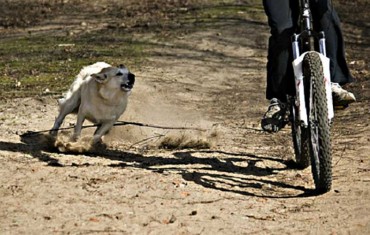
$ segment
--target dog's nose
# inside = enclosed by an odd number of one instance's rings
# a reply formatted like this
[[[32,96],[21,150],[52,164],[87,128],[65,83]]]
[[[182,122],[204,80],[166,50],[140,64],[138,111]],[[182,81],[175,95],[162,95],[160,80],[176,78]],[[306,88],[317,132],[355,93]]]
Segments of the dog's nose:
[[[129,83],[130,85],[134,85],[135,81],[135,75],[131,73],[129,73],[128,76]]]

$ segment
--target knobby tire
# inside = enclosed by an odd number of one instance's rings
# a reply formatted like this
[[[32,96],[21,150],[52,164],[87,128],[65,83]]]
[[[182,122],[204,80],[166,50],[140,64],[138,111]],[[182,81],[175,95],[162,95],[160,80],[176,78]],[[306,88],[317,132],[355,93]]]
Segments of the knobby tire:
[[[303,69],[306,104],[309,119],[308,132],[308,140],[309,151],[311,158],[311,164],[315,187],[317,193],[324,193],[330,191],[332,183],[332,161],[331,154],[330,131],[325,85],[322,64],[318,53],[314,52],[310,52],[305,55],[303,62]]]

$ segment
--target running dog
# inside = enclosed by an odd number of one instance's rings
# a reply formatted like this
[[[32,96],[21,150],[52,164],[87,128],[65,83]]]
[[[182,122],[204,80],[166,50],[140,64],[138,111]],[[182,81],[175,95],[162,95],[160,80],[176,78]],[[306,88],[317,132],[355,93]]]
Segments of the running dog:
[[[135,82],[135,75],[131,73],[125,66],[114,67],[104,62],[97,62],[97,63],[84,67],[77,76],[70,88],[63,98],[58,100],[59,106],[59,113],[50,132],[51,136],[56,136],[59,129],[67,115],[71,113],[77,113],[77,121],[74,129],[74,133],[72,138],[75,142],[79,137],[81,133],[83,122],[87,119],[98,126],[94,134],[92,142],[94,144],[101,141],[102,136],[106,134],[113,126],[114,124],[124,112],[127,106],[129,96]]]

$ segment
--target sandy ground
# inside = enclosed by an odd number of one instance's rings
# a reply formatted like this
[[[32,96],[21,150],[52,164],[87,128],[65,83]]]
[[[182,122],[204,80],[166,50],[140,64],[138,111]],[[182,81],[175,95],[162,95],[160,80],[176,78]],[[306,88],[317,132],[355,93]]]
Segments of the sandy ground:
[[[368,71],[355,66],[368,58],[369,49],[365,39],[357,44],[352,40],[348,51],[353,72],[362,78],[352,88],[359,100],[347,109],[337,111],[332,130],[333,160],[333,189],[328,193],[318,196],[312,195],[313,183],[310,169],[298,170],[291,168],[289,162],[293,157],[289,126],[277,134],[266,134],[261,131],[259,123],[267,104],[264,96],[267,28],[264,23],[249,21],[241,22],[227,21],[222,24],[159,40],[154,34],[137,33],[134,37],[152,41],[154,46],[151,50],[149,59],[135,72],[137,80],[128,108],[120,120],[158,126],[156,127],[131,125],[117,126],[104,139],[107,148],[101,147],[80,153],[63,153],[49,146],[44,134],[23,136],[29,131],[46,130],[50,128],[58,111],[55,97],[35,97],[1,100],[0,107],[0,234],[370,234],[370,125],[370,87]],[[182,142],[179,149],[164,149],[157,147],[169,140]],[[368,37],[366,25],[355,29],[359,37]],[[75,116],[68,116],[64,128],[74,123]],[[86,140],[92,133],[93,128],[83,129]],[[349,21],[343,28],[348,30],[352,26]],[[203,149],[202,142],[211,147]],[[184,129],[170,129],[166,127],[178,127]]]

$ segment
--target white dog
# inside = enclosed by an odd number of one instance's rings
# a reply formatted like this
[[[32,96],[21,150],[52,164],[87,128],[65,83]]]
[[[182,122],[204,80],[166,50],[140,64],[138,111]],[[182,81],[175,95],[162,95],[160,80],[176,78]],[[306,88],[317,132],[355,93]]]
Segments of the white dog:
[[[86,119],[98,125],[93,137],[93,143],[99,142],[102,136],[106,134],[113,126],[126,109],[129,96],[135,82],[135,75],[131,73],[122,64],[117,68],[103,62],[98,62],[82,69],[71,86],[69,90],[63,98],[58,100],[60,111],[50,132],[51,135],[56,136],[59,128],[68,114],[73,113],[77,113],[77,120],[74,131],[73,139],[77,140],[81,133],[83,122]]]

